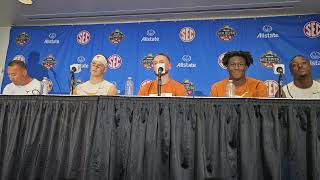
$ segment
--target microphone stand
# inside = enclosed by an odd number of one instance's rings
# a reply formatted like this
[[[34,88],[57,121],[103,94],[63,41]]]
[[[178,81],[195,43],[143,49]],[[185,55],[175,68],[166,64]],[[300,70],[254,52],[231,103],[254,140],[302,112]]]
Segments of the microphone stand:
[[[158,96],[161,96],[161,91],[162,79],[161,78],[162,74],[162,70],[160,67],[158,70],[158,79],[157,90]]]
[[[73,95],[74,91],[75,79],[75,75],[74,74],[76,70],[74,67],[73,67],[71,71],[70,70],[71,76],[71,82],[70,80],[71,88],[71,95]]]
[[[278,85],[279,89],[278,90],[279,94],[278,92],[278,97],[276,98],[281,98],[283,93],[282,91],[283,83],[283,72],[280,71],[279,77],[278,80]]]

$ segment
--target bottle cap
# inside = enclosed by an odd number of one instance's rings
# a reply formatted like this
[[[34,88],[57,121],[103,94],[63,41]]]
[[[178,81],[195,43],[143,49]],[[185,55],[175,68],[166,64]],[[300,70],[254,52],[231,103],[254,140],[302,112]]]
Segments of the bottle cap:
[[[131,80],[132,78],[133,77],[129,77],[127,78]]]

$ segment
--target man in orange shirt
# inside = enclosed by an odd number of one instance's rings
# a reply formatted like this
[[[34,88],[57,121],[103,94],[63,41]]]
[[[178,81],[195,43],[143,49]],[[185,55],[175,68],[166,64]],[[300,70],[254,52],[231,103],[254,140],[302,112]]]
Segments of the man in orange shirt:
[[[232,80],[235,87],[235,93],[236,97],[268,97],[267,87],[262,81],[254,79],[255,78],[246,77],[245,73],[248,68],[253,62],[253,58],[249,52],[241,51],[233,51],[225,54],[222,60],[223,65],[226,66],[229,73],[229,77],[216,83],[212,85],[210,95],[216,97],[226,97],[226,91],[227,85],[229,80]]]
[[[154,80],[146,84],[141,87],[138,93],[139,96],[157,96],[158,94],[158,88],[159,76],[157,66],[157,64],[162,63],[164,64],[164,71],[161,76],[161,96],[187,96],[186,90],[183,84],[180,83],[170,78],[169,72],[171,68],[170,59],[167,55],[163,53],[158,53],[153,59],[153,66],[154,72],[157,78]]]

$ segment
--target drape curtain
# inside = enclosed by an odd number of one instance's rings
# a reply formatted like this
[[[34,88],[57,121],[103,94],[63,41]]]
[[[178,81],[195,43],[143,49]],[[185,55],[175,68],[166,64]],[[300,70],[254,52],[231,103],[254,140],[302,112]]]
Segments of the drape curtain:
[[[209,179],[244,180],[320,180],[320,100],[314,100],[224,99],[190,98],[97,97],[26,96],[0,96],[0,180],[17,179],[30,180],[39,179],[48,180],[52,179],[99,180],[196,180]]]

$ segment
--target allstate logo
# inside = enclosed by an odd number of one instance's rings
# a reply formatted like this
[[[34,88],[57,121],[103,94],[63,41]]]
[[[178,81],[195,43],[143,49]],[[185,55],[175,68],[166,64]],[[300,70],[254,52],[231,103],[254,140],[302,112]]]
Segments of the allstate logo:
[[[57,35],[55,34],[57,33],[51,33],[48,35],[49,39],[45,39],[44,42],[44,44],[59,44],[60,43],[59,40],[55,39]]]
[[[190,63],[190,62],[192,59],[193,58],[189,55],[185,55],[180,59],[184,62],[182,63],[183,62],[178,63],[176,67],[181,68],[196,68],[197,66],[198,65],[194,63]]]
[[[78,64],[79,63],[82,63],[86,61],[84,60],[86,60],[84,56],[79,56],[77,59]]]
[[[267,33],[272,31],[272,26],[268,25],[264,25],[262,29],[263,29],[263,31]]]
[[[262,29],[263,31],[263,33],[258,33],[257,38],[260,39],[265,39],[278,38],[280,37],[278,33],[277,33],[272,32],[273,30],[272,26],[268,25],[264,25]]]
[[[148,30],[147,31],[147,36],[154,36],[156,34],[155,30],[151,29],[150,29]]]
[[[184,55],[182,58],[183,61],[186,62],[190,62],[192,58],[190,55]]]
[[[159,42],[160,40],[160,38],[153,35],[157,34],[156,33],[156,31],[152,29],[148,29],[150,30],[147,30],[146,35],[148,36],[142,37],[141,42]]]
[[[50,39],[55,39],[56,37],[56,33],[50,33],[49,36]]]
[[[310,53],[310,58],[317,60],[320,59],[320,52],[316,51]]]

